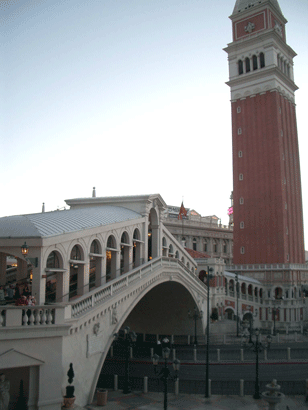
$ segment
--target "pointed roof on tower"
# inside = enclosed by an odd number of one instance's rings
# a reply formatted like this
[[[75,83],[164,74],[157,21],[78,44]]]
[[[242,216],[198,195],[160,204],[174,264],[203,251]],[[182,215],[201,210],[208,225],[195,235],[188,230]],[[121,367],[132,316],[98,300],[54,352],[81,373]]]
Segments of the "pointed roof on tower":
[[[235,6],[232,15],[242,12],[260,5],[263,4],[267,3],[271,5],[281,14],[282,14],[282,12],[279,5],[278,0],[236,0]]]

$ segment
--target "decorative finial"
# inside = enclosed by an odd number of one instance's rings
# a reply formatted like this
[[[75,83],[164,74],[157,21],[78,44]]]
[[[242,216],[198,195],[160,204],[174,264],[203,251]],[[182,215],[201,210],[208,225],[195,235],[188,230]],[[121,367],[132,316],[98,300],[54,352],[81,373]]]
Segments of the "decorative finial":
[[[92,197],[96,197],[96,192],[95,187],[93,187],[92,196]]]
[[[42,213],[46,212],[45,211],[45,203],[43,203],[42,206]]]

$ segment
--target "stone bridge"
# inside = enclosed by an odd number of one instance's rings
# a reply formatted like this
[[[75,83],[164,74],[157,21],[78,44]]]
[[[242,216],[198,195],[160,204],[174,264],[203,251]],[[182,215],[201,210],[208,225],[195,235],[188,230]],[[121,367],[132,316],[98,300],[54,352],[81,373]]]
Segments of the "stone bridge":
[[[137,333],[182,335],[193,334],[194,324],[188,317],[188,311],[196,307],[206,312],[207,288],[196,274],[196,262],[175,239],[162,223],[162,214],[167,206],[159,195],[145,196],[110,198],[92,198],[68,200],[71,210],[0,218],[0,282],[5,285],[10,280],[22,286],[27,285],[37,300],[36,306],[15,306],[9,303],[0,305],[0,368],[11,384],[10,396],[13,402],[17,397],[20,380],[23,380],[30,410],[60,410],[65,392],[69,364],[73,363],[75,375],[74,381],[76,404],[85,405],[92,401],[98,378],[115,332],[128,325]],[[7,269],[7,256],[16,258],[17,264],[15,278],[11,268]],[[206,314],[198,323],[198,334],[203,333],[206,325]],[[25,241],[30,250],[24,259],[20,254]],[[52,284],[54,292],[49,291]]]

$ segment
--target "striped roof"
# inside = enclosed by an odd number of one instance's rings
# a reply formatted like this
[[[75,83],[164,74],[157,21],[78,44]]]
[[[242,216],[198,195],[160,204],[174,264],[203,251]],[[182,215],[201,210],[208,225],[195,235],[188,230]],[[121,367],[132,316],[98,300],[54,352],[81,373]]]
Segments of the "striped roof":
[[[49,212],[4,217],[0,218],[0,238],[5,238],[46,237],[50,237],[92,228],[141,218],[142,215],[129,209],[117,206],[105,205],[96,207],[89,207]]]

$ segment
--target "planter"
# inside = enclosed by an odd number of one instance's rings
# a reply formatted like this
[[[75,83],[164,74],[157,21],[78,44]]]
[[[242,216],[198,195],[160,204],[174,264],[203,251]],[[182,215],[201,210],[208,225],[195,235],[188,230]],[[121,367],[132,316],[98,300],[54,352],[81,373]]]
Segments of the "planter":
[[[103,389],[98,389],[97,392],[97,405],[101,406],[105,406],[107,403],[107,399],[108,391]]]
[[[74,403],[76,398],[75,396],[73,397],[64,397],[63,400],[64,398],[63,407],[66,408],[72,408],[74,407]]]

